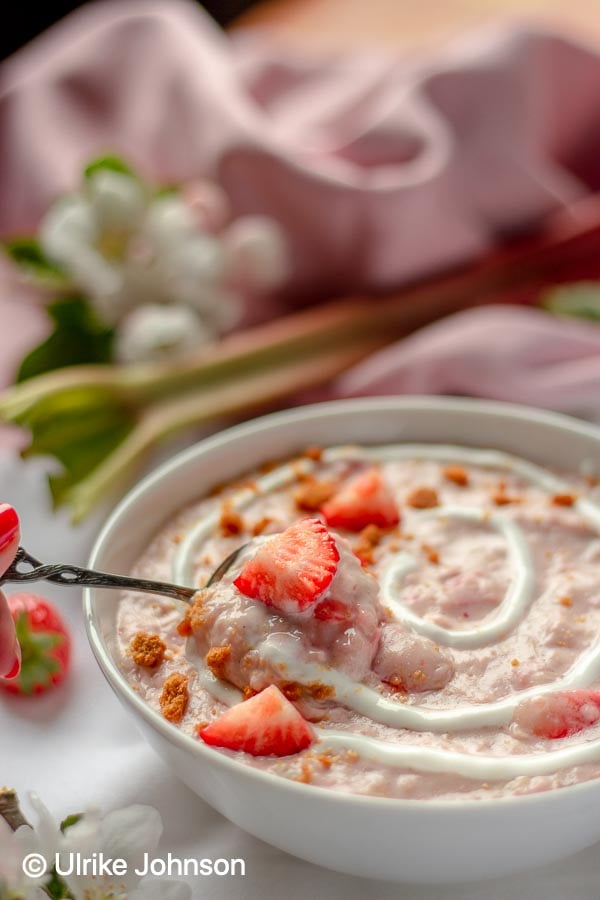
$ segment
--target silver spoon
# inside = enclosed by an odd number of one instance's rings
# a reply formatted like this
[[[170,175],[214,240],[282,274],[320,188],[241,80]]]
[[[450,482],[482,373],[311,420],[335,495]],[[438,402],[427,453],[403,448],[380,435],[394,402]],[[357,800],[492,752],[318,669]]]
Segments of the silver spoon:
[[[13,562],[0,579],[0,585],[7,583],[25,583],[42,581],[71,586],[90,586],[104,588],[114,588],[158,594],[182,600],[189,603],[201,588],[193,588],[128,576],[104,573],[68,564],[44,564],[20,547]],[[222,578],[248,544],[242,545],[228,555],[212,574],[205,586],[211,586]]]

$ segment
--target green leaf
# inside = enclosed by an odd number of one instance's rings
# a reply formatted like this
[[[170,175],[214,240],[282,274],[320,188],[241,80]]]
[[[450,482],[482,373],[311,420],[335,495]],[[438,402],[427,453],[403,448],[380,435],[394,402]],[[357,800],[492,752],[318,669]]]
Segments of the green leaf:
[[[82,298],[64,298],[54,301],[47,309],[54,326],[52,333],[26,356],[19,367],[16,379],[17,383],[58,368],[86,363],[106,363],[111,362],[115,331],[101,323],[87,301]]]
[[[78,813],[76,814],[72,814],[66,817],[60,824],[60,829],[63,834],[72,826],[77,824],[83,817],[83,813]]]
[[[546,292],[541,301],[542,305],[549,311],[558,315],[583,318],[600,321],[600,281],[583,281],[570,284],[561,285]]]
[[[64,272],[46,257],[38,241],[34,238],[20,238],[9,241],[4,245],[7,254],[20,268],[27,277],[31,279],[38,285],[52,287],[56,289],[64,289],[69,287],[69,282]]]
[[[73,895],[69,891],[68,887],[64,881],[56,872],[55,866],[51,871],[51,876],[49,881],[44,886],[44,890],[52,900],[72,900]]]
[[[122,159],[115,155],[105,155],[90,162],[84,169],[84,178],[89,178],[99,171],[106,170],[135,177],[133,169]]]
[[[56,475],[50,475],[48,479],[50,491],[56,507],[68,501],[71,489],[83,480],[118,447],[131,431],[133,424],[128,416],[124,415],[119,419],[118,412],[115,412],[115,422],[100,434],[90,438],[86,438],[69,445],[64,445],[55,451],[54,455],[63,464],[63,471]]]

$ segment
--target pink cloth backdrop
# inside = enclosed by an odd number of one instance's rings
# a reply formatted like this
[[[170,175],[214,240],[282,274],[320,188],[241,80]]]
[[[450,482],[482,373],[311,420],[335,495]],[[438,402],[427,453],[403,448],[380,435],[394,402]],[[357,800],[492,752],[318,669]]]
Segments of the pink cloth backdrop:
[[[378,53],[332,58],[298,57],[256,32],[225,37],[197,5],[178,0],[91,3],[0,66],[0,235],[32,231],[53,197],[75,185],[83,163],[105,150],[123,153],[151,177],[172,181],[206,174],[219,179],[229,194],[235,212],[263,212],[278,218],[291,238],[294,268],[291,282],[275,303],[249,309],[246,321],[257,321],[297,300],[347,292],[384,289],[481,253],[501,235],[528,227],[549,211],[600,187],[600,54],[554,35],[520,29],[474,34],[434,59],[408,60]],[[503,309],[459,314],[376,355],[339,380],[336,393],[455,391],[518,400],[580,412],[600,404],[600,330],[590,324],[564,324],[536,311]],[[44,334],[44,316],[3,273],[0,288],[0,317],[13,336],[5,350],[0,376],[5,383],[24,348]]]

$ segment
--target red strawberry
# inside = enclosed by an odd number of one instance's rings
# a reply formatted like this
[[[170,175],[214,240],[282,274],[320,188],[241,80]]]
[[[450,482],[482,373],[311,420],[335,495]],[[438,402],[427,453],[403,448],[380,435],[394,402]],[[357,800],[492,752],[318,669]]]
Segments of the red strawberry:
[[[40,694],[63,681],[69,671],[71,641],[66,625],[57,611],[46,599],[35,594],[17,593],[7,597],[10,612],[15,622],[17,637],[21,648],[22,660],[21,670],[19,676],[10,681],[0,681],[2,688],[9,692],[17,694]]]
[[[234,585],[245,595],[285,613],[298,613],[312,608],[330,584],[335,574],[339,560],[339,553],[333,537],[318,519],[306,518],[295,523],[260,547],[253,558],[247,563],[234,581]]]
[[[578,689],[570,691],[559,691],[545,694],[522,701],[517,707],[514,714],[514,721],[526,731],[539,737],[557,739],[572,735],[593,725],[600,720],[600,691],[585,689]]]
[[[311,726],[274,684],[260,693],[228,710],[217,719],[199,731],[199,736],[206,744],[245,752],[255,756],[285,756],[297,753],[309,747],[316,738]]]
[[[400,518],[398,509],[384,481],[379,469],[371,468],[352,479],[321,507],[321,512],[330,527],[341,528],[357,533],[370,524],[382,528],[388,528],[398,524]]]

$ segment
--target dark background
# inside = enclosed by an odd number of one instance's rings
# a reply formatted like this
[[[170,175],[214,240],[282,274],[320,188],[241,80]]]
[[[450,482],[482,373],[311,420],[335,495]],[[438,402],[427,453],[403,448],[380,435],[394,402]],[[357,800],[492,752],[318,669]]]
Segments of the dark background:
[[[9,0],[4,11],[2,25],[0,29],[0,59],[4,59],[74,9],[84,5],[84,0],[77,2],[66,0],[13,0]],[[220,24],[224,25],[241,12],[253,4],[257,0],[204,0],[202,5]]]

